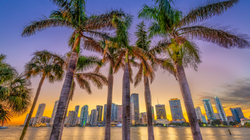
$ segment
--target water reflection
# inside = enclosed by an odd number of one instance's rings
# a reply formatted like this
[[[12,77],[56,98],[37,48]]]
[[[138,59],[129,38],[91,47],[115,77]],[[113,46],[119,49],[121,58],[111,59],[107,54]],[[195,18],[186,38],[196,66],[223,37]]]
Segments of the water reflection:
[[[201,132],[204,140],[246,140],[250,138],[249,128],[230,128],[232,135],[229,135],[228,128],[201,128]],[[104,127],[87,127],[83,128],[79,127],[65,127],[63,133],[62,140],[100,140],[104,139],[104,135],[105,129]],[[192,136],[190,127],[180,127],[176,128],[168,127],[154,127],[155,140],[192,140]],[[26,135],[25,140],[48,140],[51,132],[51,128],[45,127],[43,128],[29,128]],[[19,139],[22,131],[22,127],[9,127],[9,129],[0,129],[0,140],[15,140]],[[131,127],[131,140],[147,140],[147,127]],[[111,130],[111,140],[122,140],[122,128],[112,127]]]

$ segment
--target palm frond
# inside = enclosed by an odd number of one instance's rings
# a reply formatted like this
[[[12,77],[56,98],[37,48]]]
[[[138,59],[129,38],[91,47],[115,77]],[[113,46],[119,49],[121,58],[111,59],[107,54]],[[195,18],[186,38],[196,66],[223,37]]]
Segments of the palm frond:
[[[95,51],[101,53],[105,52],[104,51],[103,49],[98,42],[99,41],[97,41],[94,39],[90,37],[83,35],[84,39],[83,48],[90,51]]]
[[[143,68],[142,64],[141,64],[137,73],[134,79],[135,83],[134,81],[134,86],[137,87],[141,81],[142,80],[143,72]]]
[[[140,10],[138,14],[138,18],[143,18],[147,20],[153,19],[156,20],[158,19],[159,11],[157,7],[153,6],[151,6],[143,5],[142,9]]]
[[[184,35],[188,35],[188,36],[193,38],[194,39],[199,39],[199,40],[211,42],[219,45],[220,46],[227,48],[237,47],[238,48],[243,48],[250,47],[250,45],[248,41],[246,41],[250,38],[246,35],[242,34],[236,34],[235,32],[227,30],[226,28],[221,27],[217,29],[212,26],[204,27],[206,26],[192,26],[190,27],[185,27],[180,29],[180,31],[182,31]]]
[[[73,26],[70,22],[66,20],[56,19],[42,19],[44,20],[36,21],[31,22],[31,24],[25,27],[24,32],[23,30],[22,36],[29,36],[34,34],[38,31],[41,31],[47,29],[45,28],[54,27],[61,27],[65,26],[71,28],[73,28]]]
[[[86,26],[84,27],[88,30],[92,30],[105,29],[114,29],[112,22],[113,16],[116,15],[116,16],[122,18],[120,17],[125,17],[126,15],[123,10],[119,9],[113,9],[109,11],[107,11],[103,14],[99,15],[93,15],[90,17],[89,18],[86,22]]]
[[[228,10],[228,9],[232,7],[240,1],[238,0],[228,0],[224,1],[218,0],[209,0],[208,2],[203,5],[200,6],[193,9],[182,19],[178,25],[178,27],[184,26],[189,24],[202,21],[212,17],[212,16],[219,15],[223,13]]]

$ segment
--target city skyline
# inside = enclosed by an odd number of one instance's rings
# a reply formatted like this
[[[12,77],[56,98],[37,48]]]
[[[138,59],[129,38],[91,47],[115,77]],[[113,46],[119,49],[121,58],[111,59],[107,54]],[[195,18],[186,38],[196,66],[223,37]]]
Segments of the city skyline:
[[[102,112],[103,106],[99,105],[96,105],[96,109],[92,109],[89,115],[88,109],[88,105],[85,105],[81,108],[80,117],[78,115],[80,105],[76,105],[74,111],[69,111],[65,124],[67,126],[75,126],[77,123],[81,126],[85,126],[88,122],[88,117],[90,117],[90,125],[94,126],[101,125],[105,125],[105,116],[106,103],[104,106],[104,110]],[[207,116],[201,114],[201,110],[199,106],[195,108],[197,119],[200,121],[205,122],[213,120],[218,119],[229,124],[228,117],[230,120],[234,120],[240,122],[240,118],[245,118],[241,108],[230,108],[233,116],[226,115],[222,105],[219,98],[215,96],[214,99],[217,110],[218,113],[214,113],[213,109],[211,110],[212,105],[209,99],[204,99],[202,100],[204,104],[204,108],[207,108],[208,112],[206,112]],[[171,109],[171,113],[172,118],[171,122],[176,123],[181,123],[186,121],[183,116],[183,113],[180,102],[180,99],[174,98],[169,100],[169,106]],[[52,113],[52,117],[43,116],[43,112],[45,108],[46,104],[39,104],[39,109],[37,110],[36,117],[30,122],[33,126],[37,123],[44,122],[48,121],[49,124],[53,123],[53,119],[55,108],[58,104],[58,100],[55,103],[54,109]],[[122,122],[116,117],[121,116],[122,110],[122,106],[114,103],[112,103],[111,116],[111,122]],[[169,119],[165,118],[166,114],[166,108],[165,104],[155,104],[156,116],[156,120],[164,120],[169,121]],[[139,123],[135,123],[137,124],[147,124],[147,119],[146,112],[139,112]],[[154,115],[154,108],[152,105],[151,110],[153,114],[153,121],[155,120]],[[131,124],[135,125],[136,124],[131,120]],[[139,98],[138,94],[136,94],[136,98]],[[28,114],[27,115],[24,122],[25,124]],[[38,115],[39,121],[36,120]],[[131,96],[135,96],[135,94],[131,94]],[[213,117],[211,117],[211,113],[213,113]],[[131,115],[131,119],[135,116]],[[131,108],[135,108],[132,105]],[[135,112],[132,110],[132,114]],[[103,114],[103,118],[101,117]],[[40,120],[43,119],[43,121]]]
[[[231,113],[229,107],[241,107],[246,117],[250,116],[249,101],[245,100],[249,97],[245,89],[250,86],[245,86],[242,82],[249,83],[250,72],[249,74],[250,65],[245,65],[248,64],[250,49],[233,49],[229,50],[212,45],[208,43],[197,41],[202,53],[202,59],[203,63],[198,66],[198,72],[187,68],[187,78],[189,82],[195,106],[202,106],[200,99],[206,96],[216,95],[224,101],[224,107],[226,114]],[[35,35],[28,38],[21,37],[22,28],[31,21],[36,20],[44,16],[48,16],[51,11],[57,8],[49,1],[27,1],[23,2],[17,1],[15,6],[9,1],[1,1],[1,5],[5,5],[1,9],[1,13],[7,12],[9,15],[13,11],[20,11],[19,22],[14,22],[12,16],[4,16],[2,20],[11,22],[0,22],[1,27],[7,27],[2,30],[0,46],[9,46],[0,51],[7,56],[7,62],[17,69],[19,73],[23,72],[23,67],[30,59],[33,51],[46,49],[63,55],[68,51],[67,41],[73,30],[62,28],[55,28],[40,32]],[[241,33],[246,34],[250,32],[249,24],[250,18],[244,18],[242,22],[242,17],[247,17],[250,10],[247,6],[250,4],[247,0],[241,2],[220,16],[216,16],[209,20],[209,22],[223,26],[232,26]],[[157,71],[155,80],[151,86],[152,98],[152,105],[157,104],[157,97],[160,97],[160,102],[166,104],[170,98],[177,98],[182,99],[179,87],[175,78],[162,70]],[[108,2],[98,1],[101,5],[95,6],[96,1],[87,1],[87,8],[88,14],[97,13],[101,13],[111,8],[122,8],[127,12],[136,15],[143,4],[153,4],[152,0],[138,1],[127,0],[129,1],[110,1]],[[93,94],[89,95],[83,91],[77,86],[73,100],[69,106],[69,110],[73,110],[75,105],[84,103],[89,105],[90,110],[99,104],[105,104],[107,95],[107,86],[100,90],[93,88]],[[62,82],[51,84],[45,81],[37,104],[45,102],[47,106],[43,115],[50,116],[53,110],[54,102],[59,99],[59,95],[62,87]],[[120,70],[114,77],[114,90],[113,102],[121,104],[121,77],[122,73]],[[140,111],[145,112],[143,86],[141,83],[137,88],[131,87],[131,92],[139,93],[141,98],[139,99],[140,105]],[[197,4],[198,0],[193,0],[187,1],[182,0],[174,2],[178,9],[189,10],[191,4]],[[134,33],[136,24],[143,21],[135,17],[130,31],[131,37],[131,44],[135,43]],[[11,124],[22,124],[26,114],[19,117],[13,118]],[[39,81],[39,76],[32,80],[32,87],[35,91]],[[170,113],[170,108],[166,107],[167,118],[171,118]],[[107,74],[109,68],[103,68],[102,73]],[[83,54],[93,55],[93,53],[83,51]],[[187,118],[184,107],[182,107],[184,117]],[[235,62],[233,65],[227,62]],[[238,79],[241,83],[238,87]],[[205,113],[203,107],[201,112]],[[183,101],[181,99],[181,104],[184,105]],[[151,41],[155,43],[157,39]],[[20,58],[18,62],[15,58]],[[11,39],[6,37],[12,36]],[[233,96],[234,99],[228,98]],[[240,93],[235,92],[240,90]],[[231,20],[233,18],[236,20]]]

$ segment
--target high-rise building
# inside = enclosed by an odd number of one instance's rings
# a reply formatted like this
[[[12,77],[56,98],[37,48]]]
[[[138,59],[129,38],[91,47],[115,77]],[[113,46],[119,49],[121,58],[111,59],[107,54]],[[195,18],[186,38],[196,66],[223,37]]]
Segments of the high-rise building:
[[[221,120],[219,113],[213,113],[215,114],[215,118],[218,120]]]
[[[46,105],[46,104],[43,103],[39,105],[35,118],[32,125],[33,126],[37,123],[41,123],[41,119],[43,115]]]
[[[122,122],[122,105],[117,105],[117,122]]]
[[[130,102],[130,123],[133,125],[135,125],[135,117],[134,104],[133,102]]]
[[[77,117],[78,115],[80,106],[78,105],[76,106],[75,107],[75,112],[77,113]]]
[[[53,125],[56,114],[59,101],[58,99],[55,103],[52,114],[50,121],[50,125]]]
[[[185,122],[183,115],[183,114],[180,101],[178,98],[174,98],[176,99],[172,99],[169,101],[170,105],[171,112],[172,116],[172,121],[177,123],[178,122]]]
[[[208,120],[210,121],[211,120],[215,120],[216,119],[213,109],[211,105],[210,99],[203,99],[204,106]]]
[[[154,108],[155,107],[151,106],[152,115],[152,119],[153,123],[155,122],[154,113]]]
[[[50,123],[51,118],[44,116],[41,118],[41,123],[46,123],[44,124]]]
[[[195,110],[197,118],[201,123],[202,121],[202,115],[200,107],[196,107]]]
[[[75,111],[69,111],[69,112],[66,125],[71,126],[75,126],[77,122],[77,117],[78,119],[77,114],[77,112]]]
[[[233,116],[229,116],[227,117],[228,121],[229,122],[235,122],[235,118]]]
[[[117,120],[117,113],[116,104],[112,103],[111,114],[111,122],[113,122]]]
[[[99,105],[96,106],[98,112],[98,116],[97,121],[99,125],[102,121],[102,114],[103,106]]]
[[[103,123],[105,126],[106,118],[107,106],[105,103],[104,108],[104,110]]]
[[[218,113],[221,120],[227,122],[228,122],[225,112],[220,101],[218,97],[214,97],[215,103],[217,110]]]
[[[134,92],[131,96],[130,102],[133,102],[134,106],[134,118],[135,124],[139,124],[140,122],[140,118],[139,103],[139,95],[135,93]]]
[[[141,123],[142,125],[147,124],[147,114],[148,113],[144,112],[142,113],[141,114],[141,121],[142,119]]]
[[[86,125],[88,122],[87,123],[88,119],[88,115],[89,117],[88,113],[89,115],[88,110],[88,105],[86,105],[81,108],[80,119],[80,125],[82,126],[86,126]]]
[[[202,121],[203,123],[207,123],[206,118],[203,114],[202,117],[201,115]]]
[[[35,119],[35,117],[32,117],[30,121],[29,125],[33,125],[33,123]]]
[[[26,122],[28,118],[29,114],[27,114],[23,125],[25,125]]]
[[[236,121],[241,122],[240,119],[245,118],[243,113],[241,109],[242,108],[230,108],[231,111],[233,116],[234,117]]]
[[[97,125],[98,111],[96,109],[92,109],[94,110],[91,110],[90,121],[90,125],[92,126],[96,126]]]
[[[157,104],[159,105],[155,105],[156,111],[157,120],[162,119],[167,119],[166,115],[166,111],[165,106],[164,104]]]

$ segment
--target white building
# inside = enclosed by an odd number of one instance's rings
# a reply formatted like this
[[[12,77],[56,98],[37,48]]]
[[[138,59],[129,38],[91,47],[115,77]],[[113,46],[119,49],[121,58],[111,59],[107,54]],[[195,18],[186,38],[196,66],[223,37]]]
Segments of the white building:
[[[56,114],[59,101],[58,99],[55,103],[52,114],[50,121],[50,125],[53,125]]]
[[[43,103],[39,105],[35,118],[32,124],[32,126],[35,126],[36,123],[41,123],[41,119],[43,115],[46,105],[46,104]]]

